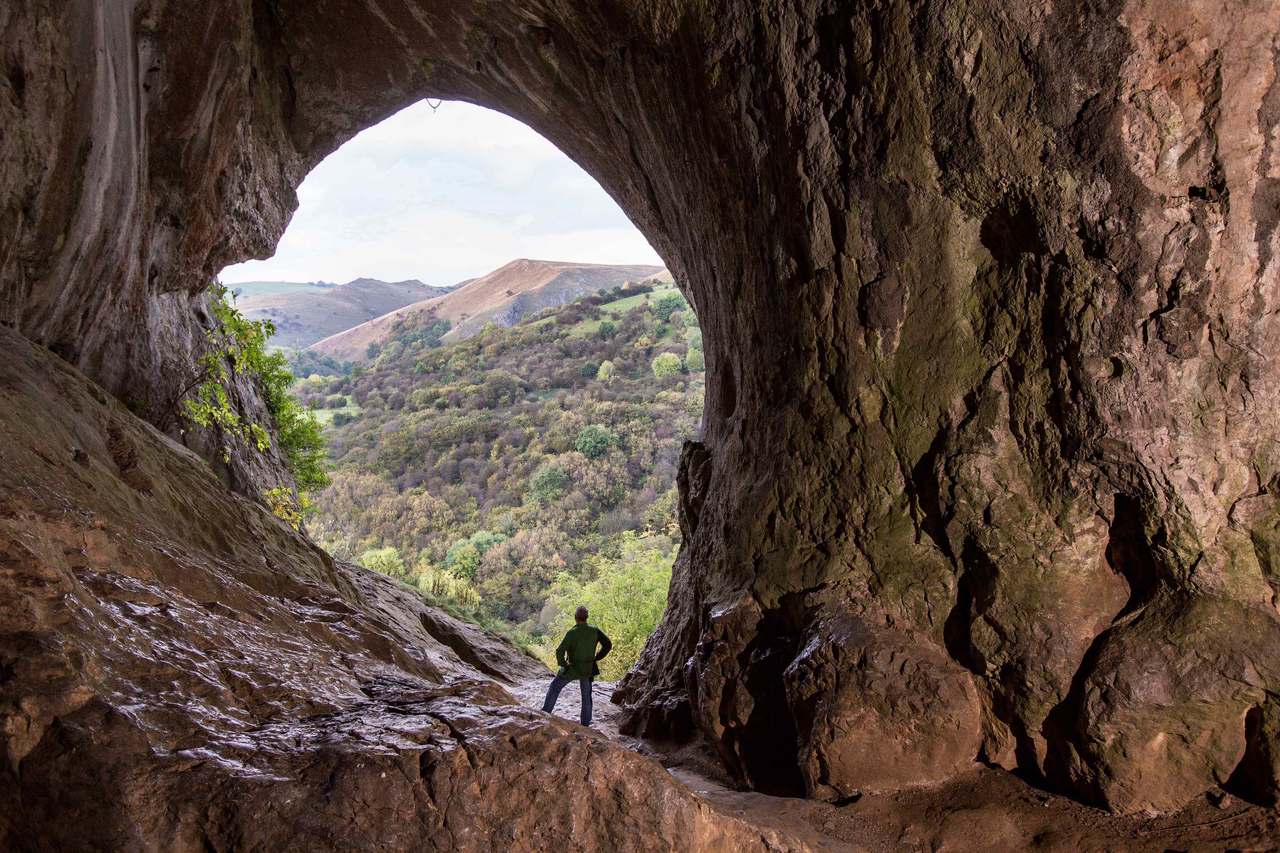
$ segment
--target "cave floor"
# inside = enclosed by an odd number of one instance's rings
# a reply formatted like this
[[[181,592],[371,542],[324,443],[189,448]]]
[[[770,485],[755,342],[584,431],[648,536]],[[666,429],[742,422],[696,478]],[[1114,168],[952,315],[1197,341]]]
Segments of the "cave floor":
[[[613,683],[596,681],[593,690],[593,732],[661,762],[668,772],[710,805],[727,814],[788,835],[818,851],[995,851],[999,850],[1102,851],[1280,851],[1280,811],[1252,805],[1218,791],[1175,814],[1153,817],[1112,815],[1040,789],[1003,770],[977,766],[967,775],[938,786],[886,794],[868,794],[844,806],[737,790],[711,754],[697,746],[675,746],[628,737],[618,731],[621,709],[610,701]],[[551,674],[545,679],[517,684],[512,691],[526,707],[540,708]],[[580,696],[576,683],[562,691],[556,713],[569,720],[577,718]]]

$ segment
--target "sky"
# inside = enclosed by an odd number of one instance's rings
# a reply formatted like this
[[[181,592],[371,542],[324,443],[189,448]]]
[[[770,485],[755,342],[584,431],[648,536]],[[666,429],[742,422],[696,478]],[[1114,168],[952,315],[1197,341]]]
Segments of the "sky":
[[[532,129],[500,113],[460,102],[443,102],[434,112],[425,100],[358,134],[317,166],[298,188],[299,206],[272,259],[228,266],[219,277],[225,284],[259,280],[344,282],[361,276],[389,280],[419,279],[430,285],[445,285],[486,273],[517,257],[601,263],[662,264],[655,251],[595,180]]]

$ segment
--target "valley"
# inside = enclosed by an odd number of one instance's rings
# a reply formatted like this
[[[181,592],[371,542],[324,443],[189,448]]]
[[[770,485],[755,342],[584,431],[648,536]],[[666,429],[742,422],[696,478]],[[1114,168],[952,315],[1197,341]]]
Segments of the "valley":
[[[632,665],[663,610],[679,533],[675,517],[676,471],[683,442],[696,437],[701,416],[704,367],[701,336],[693,311],[672,284],[626,283],[538,313],[509,329],[490,325],[465,340],[449,343],[448,324],[423,311],[398,317],[373,358],[359,366],[317,360],[311,352],[295,354],[296,397],[325,421],[333,467],[330,486],[314,495],[315,512],[307,527],[335,557],[362,563],[412,586],[428,597],[544,653],[547,641],[565,628],[572,602],[587,601],[609,627],[617,651],[605,665],[616,679]]]

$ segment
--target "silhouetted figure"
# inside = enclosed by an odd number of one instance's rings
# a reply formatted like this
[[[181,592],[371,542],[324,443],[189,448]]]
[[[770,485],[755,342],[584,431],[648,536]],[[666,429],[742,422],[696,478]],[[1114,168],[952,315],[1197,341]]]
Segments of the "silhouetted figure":
[[[593,626],[587,624],[588,612],[587,607],[579,606],[575,613],[575,626],[568,631],[555,652],[560,669],[550,684],[543,707],[544,712],[552,713],[562,688],[573,679],[579,680],[581,691],[581,708],[580,723],[589,726],[592,718],[592,702],[591,685],[593,677],[598,676],[600,672],[597,662],[608,655],[612,647],[611,642],[604,632]]]

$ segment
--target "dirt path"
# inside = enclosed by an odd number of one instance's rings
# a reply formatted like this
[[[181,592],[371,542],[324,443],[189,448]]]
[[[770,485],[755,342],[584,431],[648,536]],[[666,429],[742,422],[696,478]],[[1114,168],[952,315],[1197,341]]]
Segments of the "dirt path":
[[[1280,853],[1280,812],[1247,804],[1218,792],[1176,814],[1157,818],[1117,817],[1032,787],[1008,772],[975,766],[973,772],[944,785],[896,793],[867,795],[844,806],[735,790],[722,775],[715,760],[693,748],[672,749],[619,734],[620,709],[609,700],[614,684],[600,681],[593,685],[594,732],[661,762],[674,777],[718,810],[790,834],[820,851],[1064,851],[1265,851]],[[522,683],[512,690],[525,706],[540,709],[551,674],[546,679]],[[570,684],[562,692],[555,712],[570,721],[578,717],[580,694],[577,684]]]

